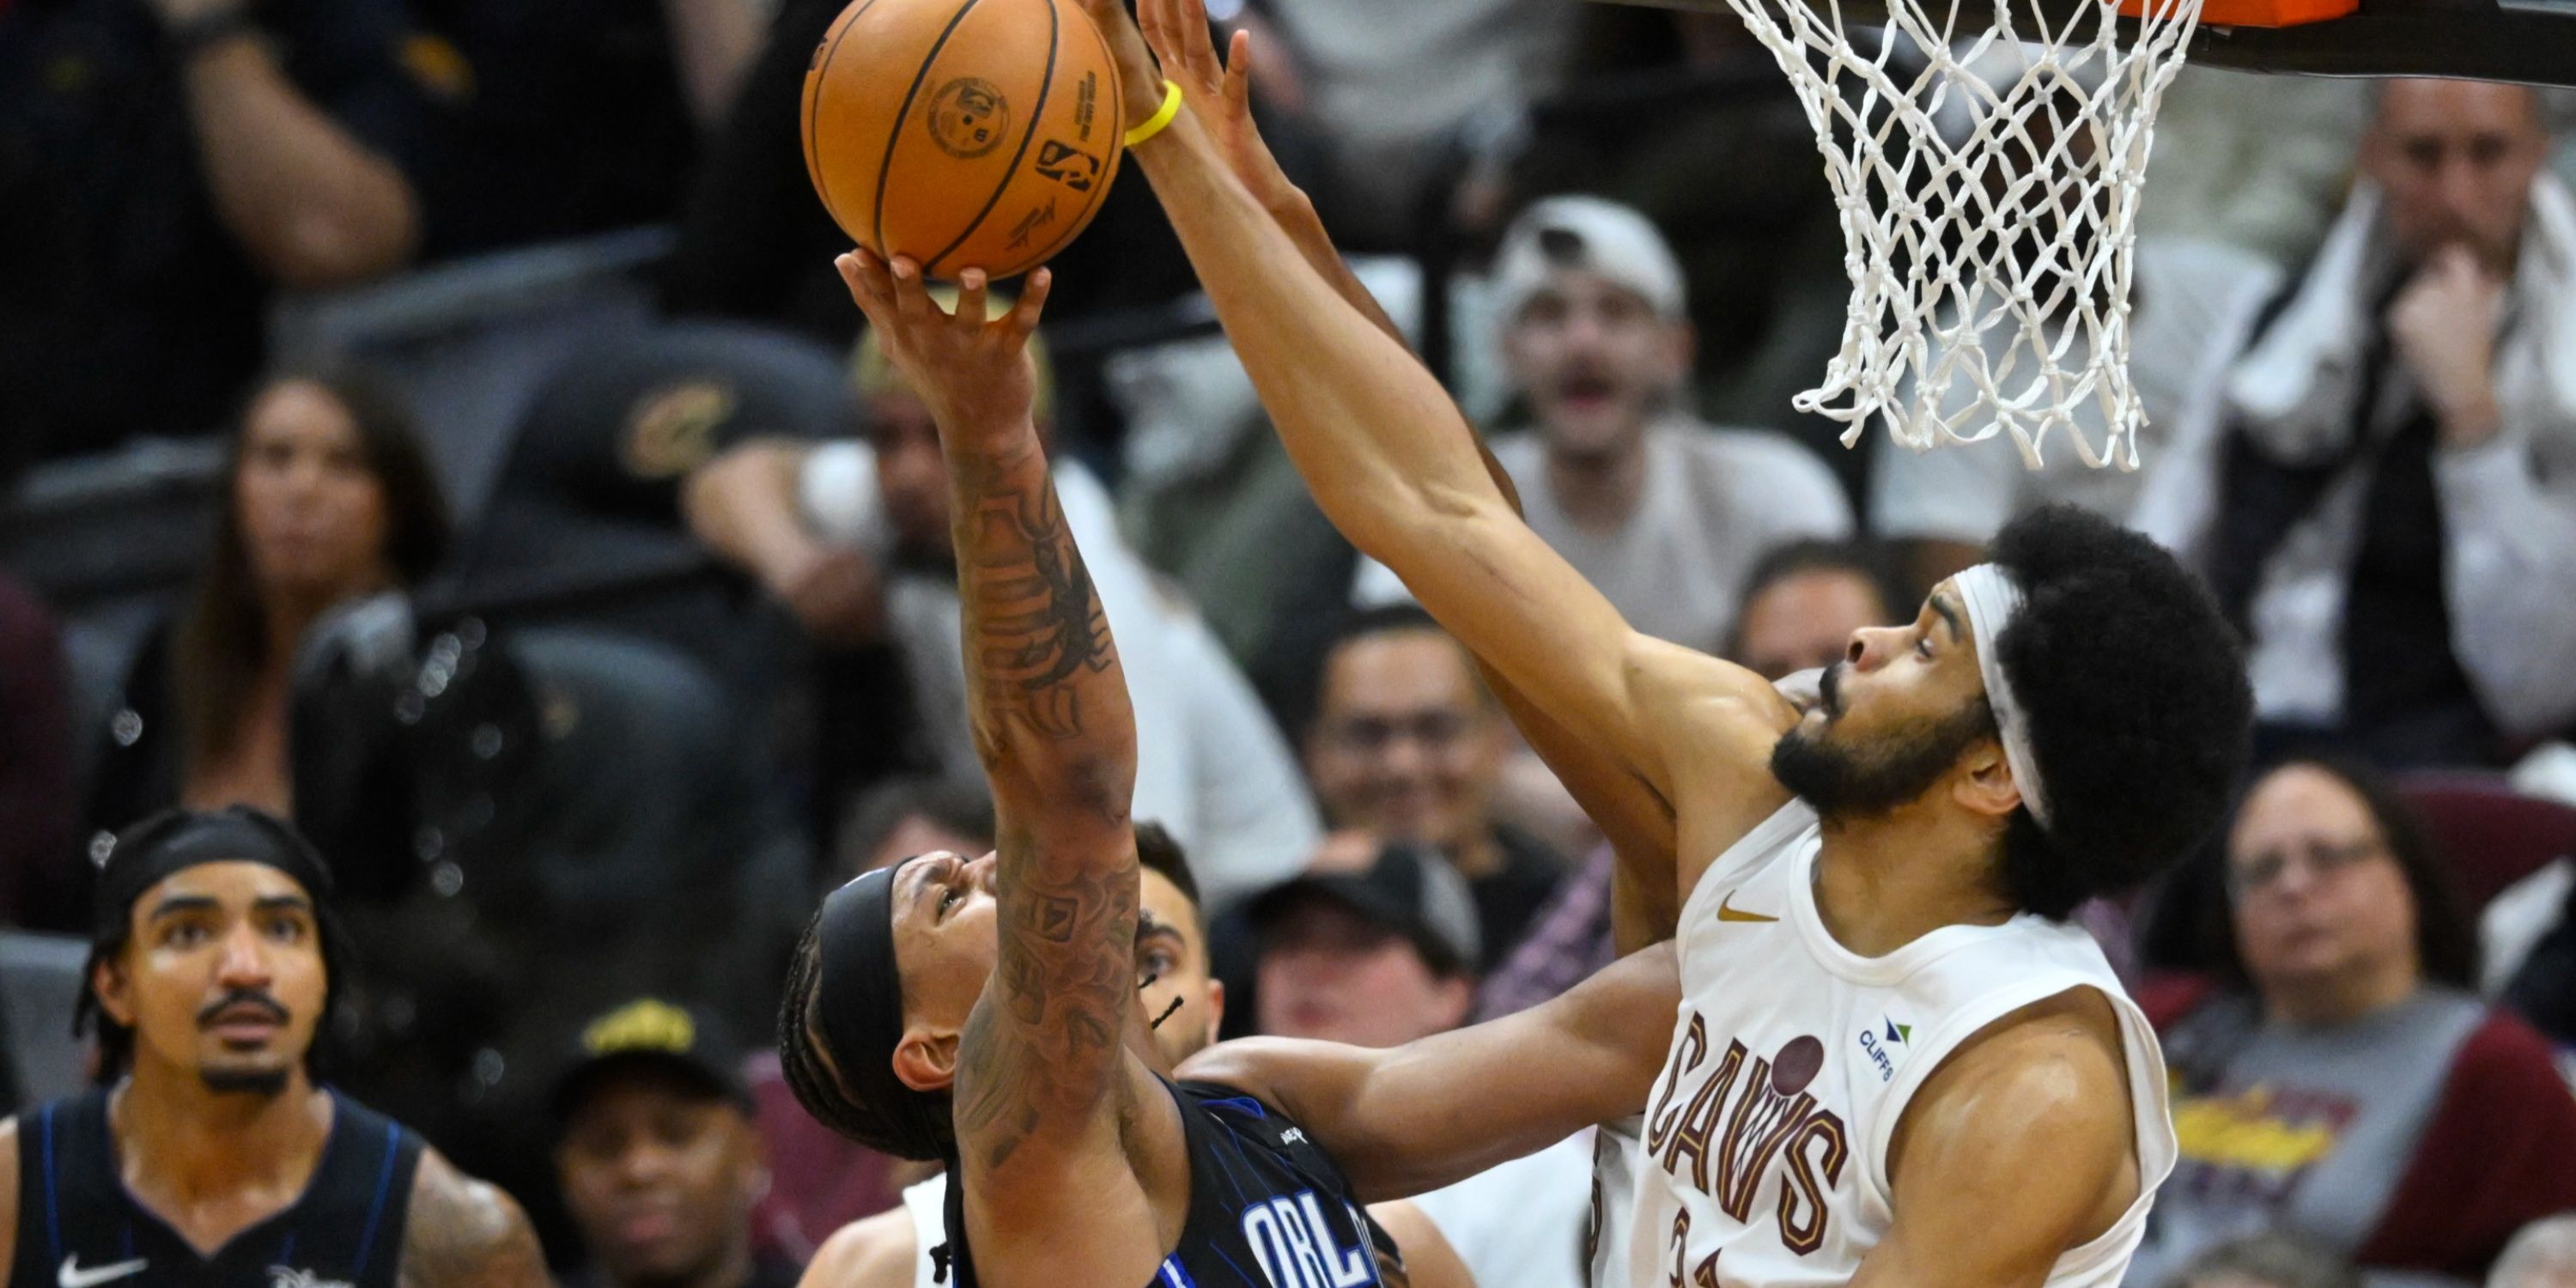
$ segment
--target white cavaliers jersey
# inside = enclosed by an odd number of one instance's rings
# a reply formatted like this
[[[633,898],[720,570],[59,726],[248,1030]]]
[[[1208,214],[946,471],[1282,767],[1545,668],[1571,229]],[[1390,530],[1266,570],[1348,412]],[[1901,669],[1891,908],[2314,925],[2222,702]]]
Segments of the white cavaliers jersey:
[[[902,1203],[911,1220],[915,1241],[912,1261],[914,1288],[950,1288],[943,1280],[940,1267],[932,1255],[933,1250],[946,1242],[944,1215],[948,1177],[943,1171],[902,1191]]]
[[[1634,1161],[1633,1205],[1616,1279],[1630,1288],[1776,1288],[1846,1284],[1893,1223],[1888,1142],[1912,1094],[1958,1044],[2009,1012],[2074,988],[2094,987],[2110,1000],[2120,1019],[2142,1182],[2141,1195],[2101,1237],[2061,1255],[2046,1282],[2052,1288],[2116,1286],[2141,1238],[2151,1197],[2177,1158],[2161,1057],[2153,1032],[2093,941],[2079,928],[2024,914],[2000,926],[1948,925],[1878,959],[1856,956],[1828,935],[1812,893],[1822,832],[1813,809],[1795,800],[1731,847],[1695,886],[1681,913],[1677,943],[1682,993],[1670,1054],[1650,1097]],[[2003,1195],[1967,1201],[2011,1202]]]

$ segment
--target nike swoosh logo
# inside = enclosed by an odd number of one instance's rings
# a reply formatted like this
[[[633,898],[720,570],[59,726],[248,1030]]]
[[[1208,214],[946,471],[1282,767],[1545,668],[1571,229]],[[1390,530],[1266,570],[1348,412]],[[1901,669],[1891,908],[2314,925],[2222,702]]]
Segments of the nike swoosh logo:
[[[1717,918],[1722,922],[1753,923],[1766,923],[1779,921],[1779,917],[1735,910],[1731,906],[1732,891],[1722,901]]]
[[[57,1281],[59,1288],[91,1288],[140,1273],[148,1266],[148,1259],[138,1259],[85,1269],[78,1266],[78,1258],[76,1253],[65,1259],[58,1271]]]

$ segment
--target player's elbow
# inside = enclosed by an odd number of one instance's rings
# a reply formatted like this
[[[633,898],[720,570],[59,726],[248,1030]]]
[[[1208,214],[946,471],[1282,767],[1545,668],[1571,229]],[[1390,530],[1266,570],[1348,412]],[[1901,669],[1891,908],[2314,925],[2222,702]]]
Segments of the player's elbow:
[[[1504,511],[1504,502],[1490,482],[1480,478],[1473,484],[1425,480],[1389,479],[1376,489],[1378,496],[1369,504],[1353,507],[1350,515],[1335,514],[1335,522],[1354,546],[1402,576],[1432,553],[1480,548],[1478,530]]]
[[[1027,738],[978,736],[978,745],[997,806],[1015,815],[1040,820],[1077,820],[1084,824],[1123,823],[1128,819],[1135,777],[1135,760],[1132,736],[1124,740],[1085,737],[1070,748]]]

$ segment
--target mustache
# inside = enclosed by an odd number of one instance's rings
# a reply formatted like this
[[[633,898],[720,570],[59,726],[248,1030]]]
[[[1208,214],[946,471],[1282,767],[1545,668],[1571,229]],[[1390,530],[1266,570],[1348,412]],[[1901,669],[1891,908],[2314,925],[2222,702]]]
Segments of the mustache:
[[[264,991],[256,989],[234,989],[198,1012],[197,1021],[200,1029],[213,1027],[222,1013],[237,1006],[248,1006],[262,1011],[275,1023],[283,1025],[289,1022],[290,1014],[287,1009]]]
[[[1821,675],[1819,685],[1821,703],[1829,718],[1838,718],[1843,712],[1839,691],[1840,680],[1849,662],[1841,661],[1828,666]]]

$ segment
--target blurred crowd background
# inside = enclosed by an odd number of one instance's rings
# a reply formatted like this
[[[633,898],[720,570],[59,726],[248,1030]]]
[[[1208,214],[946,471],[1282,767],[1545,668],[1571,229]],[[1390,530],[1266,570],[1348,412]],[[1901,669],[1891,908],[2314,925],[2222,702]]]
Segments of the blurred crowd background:
[[[86,1057],[68,1036],[92,859],[117,829],[160,807],[248,802],[288,814],[330,857],[362,957],[331,1040],[332,1078],[528,1205],[559,1268],[594,1282],[732,1287],[803,1261],[841,1224],[890,1209],[908,1175],[804,1120],[765,1056],[787,943],[824,888],[904,854],[988,846],[992,827],[965,721],[942,462],[924,407],[867,343],[829,260],[844,244],[807,185],[793,108],[831,0],[0,0],[0,919],[9,1079],[20,1103],[78,1085]],[[2576,1147],[2576,746],[2576,137],[2556,100],[2506,86],[2356,83],[2185,70],[2157,126],[2131,319],[2147,468],[2096,475],[2063,451],[2034,473],[2000,443],[1920,456],[1791,411],[1840,343],[1844,248],[1807,119],[1776,65],[1732,17],[1536,0],[1234,0],[1212,16],[1260,33],[1256,98],[1272,143],[1372,286],[1493,441],[1538,530],[1646,630],[1777,676],[1839,659],[1854,627],[1897,621],[2015,512],[2063,499],[2136,523],[2192,560],[2246,633],[2261,714],[2260,769],[2233,824],[2159,886],[2082,911],[2164,1027],[2184,1156],[2132,1285],[2576,1284]],[[1055,269],[1044,405],[1062,494],[1138,689],[1140,818],[1160,821],[1190,856],[1202,909],[1172,968],[1212,982],[1193,1041],[1259,1031],[1395,1044],[1545,999],[1608,960],[1608,856],[1445,634],[1325,524],[1285,460],[1140,176],[1128,175]],[[1487,1285],[1575,1283],[1591,1151],[1577,1140],[1424,1203]],[[586,1026],[688,1012],[700,1069],[565,1081]],[[616,1214],[642,1194],[692,1217],[643,1241]]]

